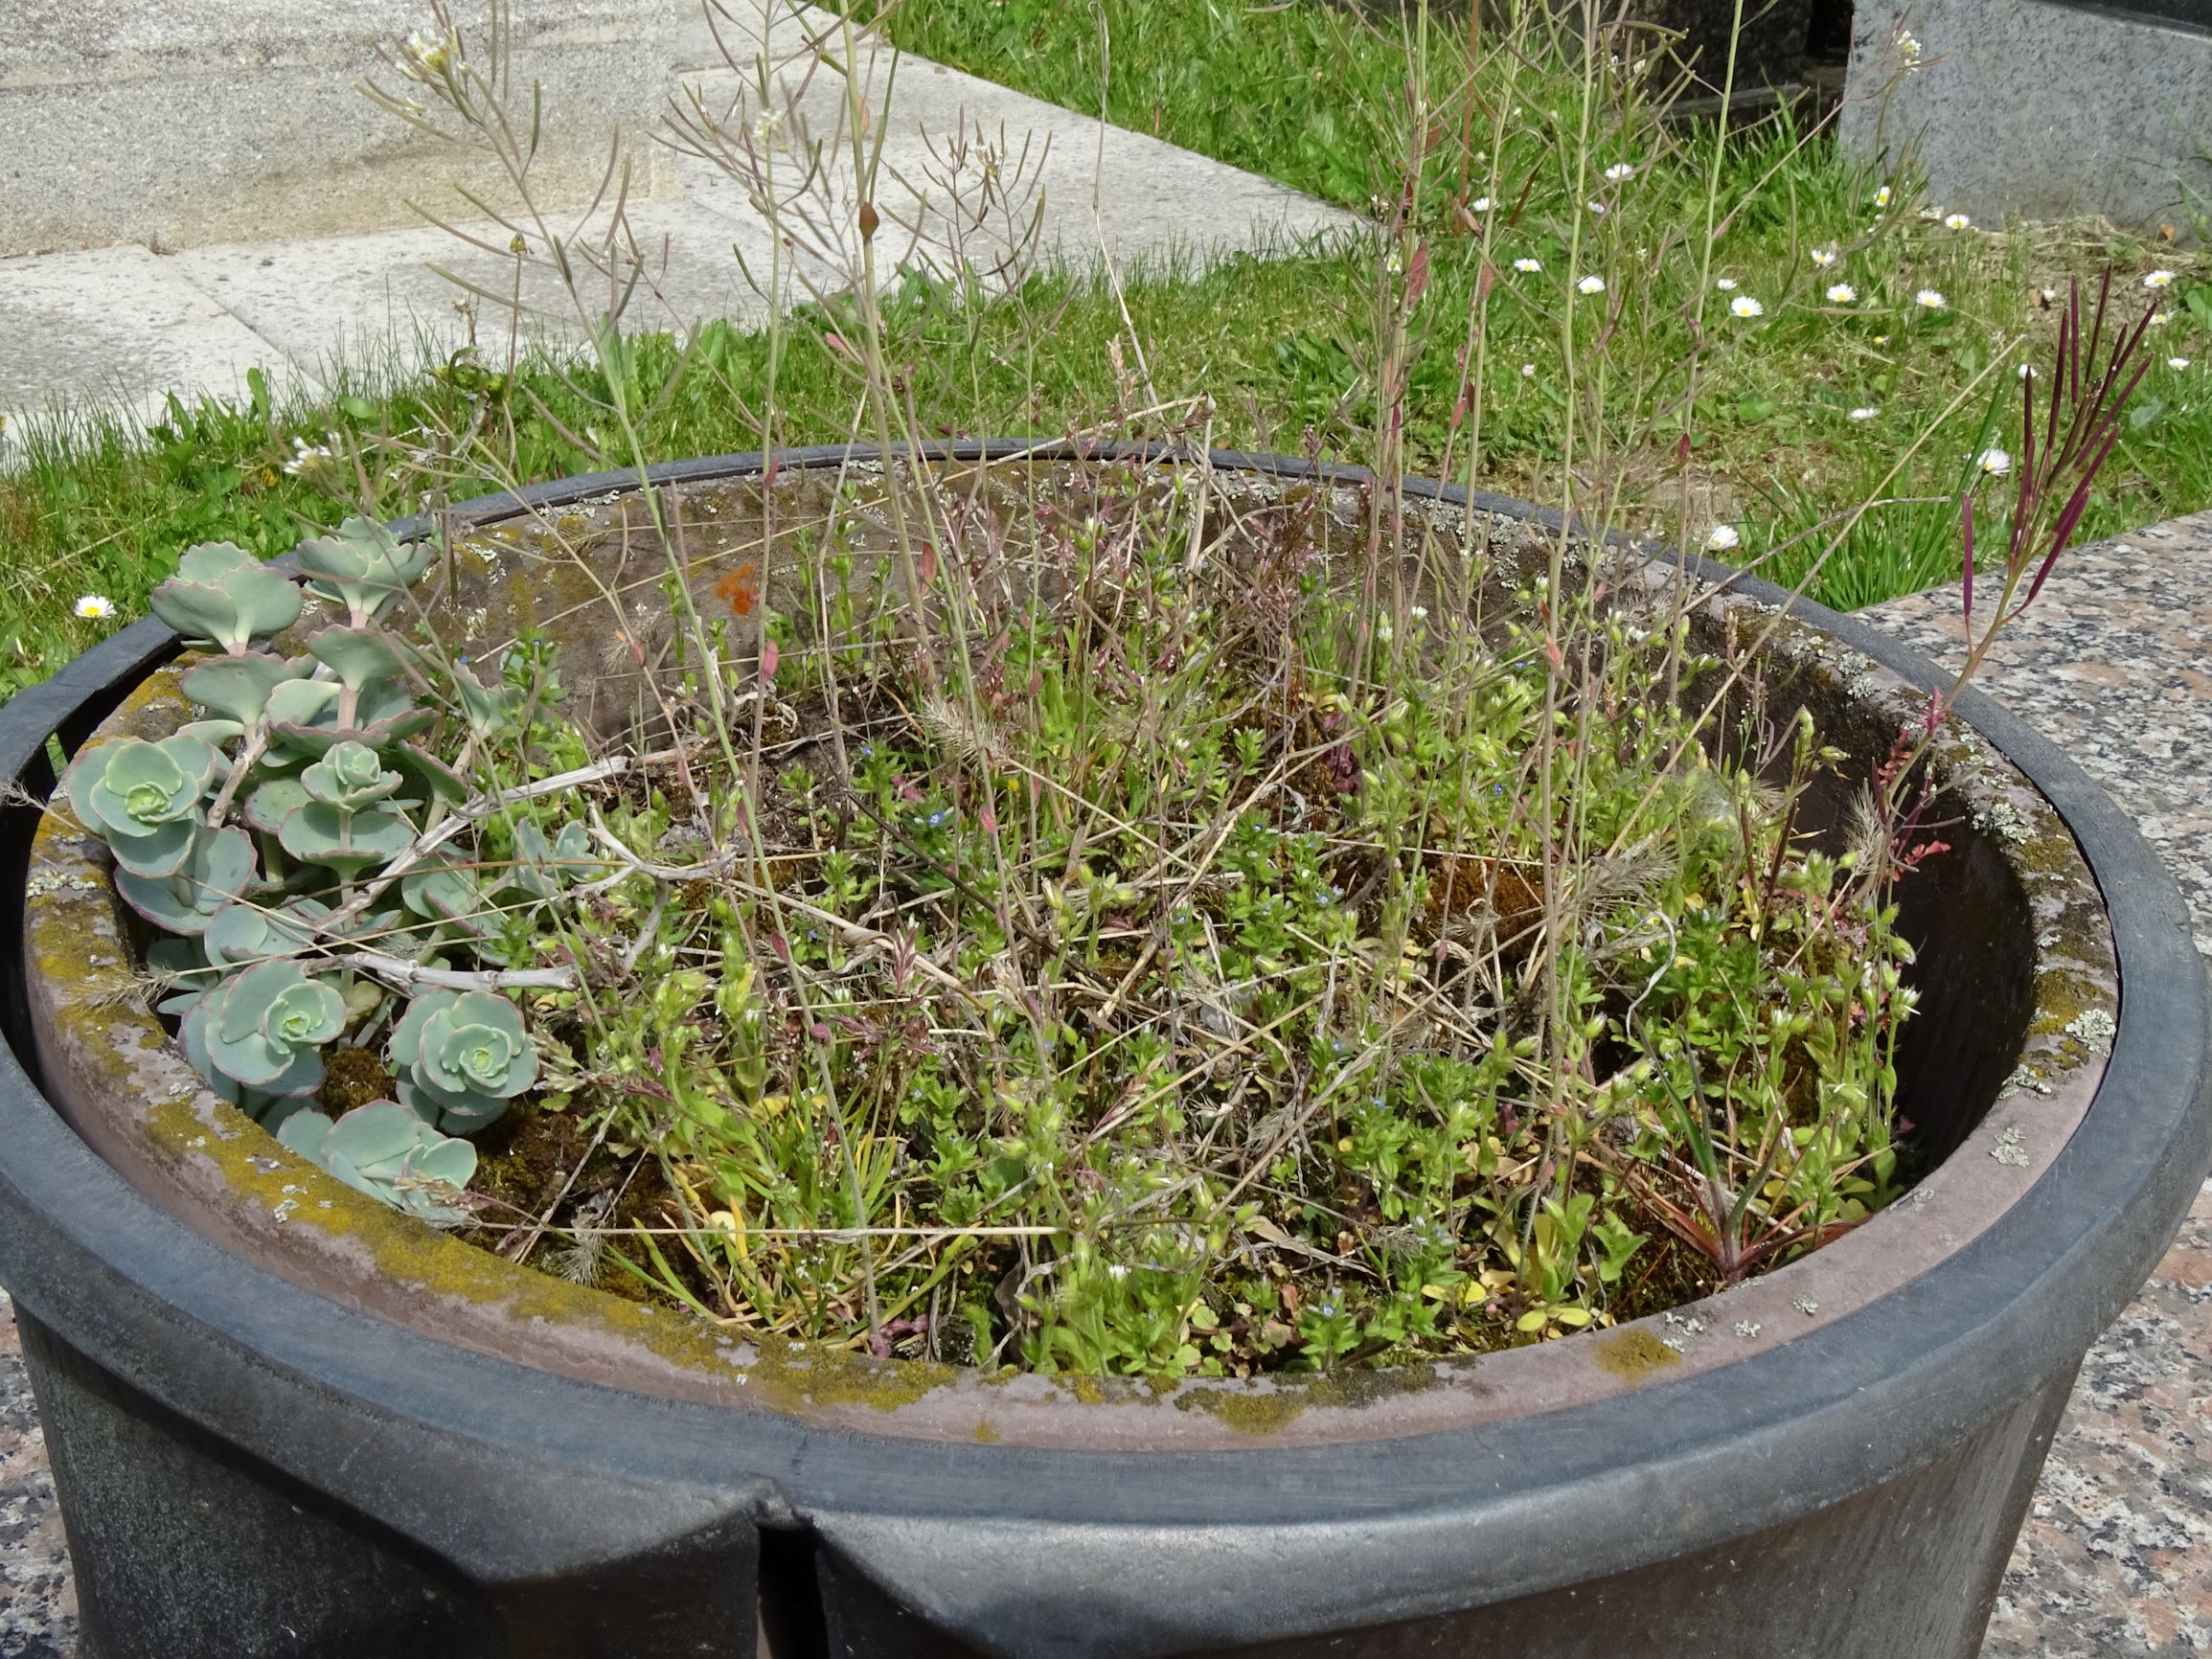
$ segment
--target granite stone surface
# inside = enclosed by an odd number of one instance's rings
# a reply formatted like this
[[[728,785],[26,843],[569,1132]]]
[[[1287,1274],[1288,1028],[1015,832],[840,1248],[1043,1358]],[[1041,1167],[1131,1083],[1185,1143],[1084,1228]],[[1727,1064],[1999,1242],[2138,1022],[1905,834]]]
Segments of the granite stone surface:
[[[2212,1187],[2206,1188],[2151,1283],[2088,1354],[2000,1593],[1982,1659],[2171,1659],[2212,1651]],[[2197,914],[2199,944],[2212,957],[2212,512],[2070,553],[2036,603],[1997,644],[1977,684],[2061,742],[2139,821],[2181,882]],[[75,1608],[60,1521],[6,1297],[0,1301],[0,1659],[64,1659],[75,1651]],[[1950,665],[1964,655],[1956,588],[1897,601],[1861,615]]]

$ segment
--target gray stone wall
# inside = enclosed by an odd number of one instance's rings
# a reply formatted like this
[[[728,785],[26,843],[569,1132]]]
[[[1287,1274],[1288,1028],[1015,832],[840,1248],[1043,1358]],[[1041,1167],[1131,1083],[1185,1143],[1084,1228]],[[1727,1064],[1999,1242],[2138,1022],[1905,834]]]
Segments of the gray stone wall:
[[[1841,140],[1859,153],[1896,156],[1911,144],[1927,176],[1930,201],[1995,226],[2009,217],[2047,218],[2095,213],[2133,231],[2155,232],[2162,222],[2201,237],[2212,217],[2212,33],[2039,0],[1859,0]],[[1919,40],[1921,67],[1891,83],[1899,62],[1893,40],[1902,29]]]

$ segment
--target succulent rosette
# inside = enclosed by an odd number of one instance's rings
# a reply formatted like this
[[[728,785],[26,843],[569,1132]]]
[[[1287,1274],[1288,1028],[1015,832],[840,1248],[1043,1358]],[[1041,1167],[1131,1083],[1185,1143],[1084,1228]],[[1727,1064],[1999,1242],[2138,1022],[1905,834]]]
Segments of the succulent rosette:
[[[405,781],[399,772],[385,769],[376,751],[357,741],[342,741],[302,771],[298,781],[309,798],[350,811],[358,811],[396,793]]]
[[[181,557],[176,576],[157,588],[148,600],[153,612],[189,642],[211,644],[231,656],[245,655],[254,637],[274,634],[290,625],[300,616],[305,598],[289,579],[262,565],[253,555],[231,543],[208,543],[188,549]]]
[[[308,580],[308,590],[322,598],[345,604],[354,626],[361,626],[422,575],[435,552],[431,541],[402,544],[385,526],[364,518],[348,518],[330,537],[303,542],[296,552],[300,567]]]
[[[398,1073],[399,1098],[427,1122],[451,1131],[472,1131],[497,1120],[513,1098],[531,1086],[537,1077],[538,1057],[516,1008],[505,998],[490,992],[438,989],[418,994],[394,1031],[389,1054]]]
[[[133,739],[103,746],[80,758],[70,769],[67,787],[71,806],[84,826],[104,837],[122,869],[148,878],[175,875],[188,863],[199,832],[199,806],[221,761],[217,750],[196,737],[175,736],[153,742]]]
[[[347,1018],[346,1003],[334,987],[307,975],[296,961],[278,958],[245,969],[224,983],[205,1000],[201,1040],[211,1062],[229,1078],[249,1088],[279,1095],[305,1094],[319,1085],[323,1072],[318,1049],[343,1033]]]

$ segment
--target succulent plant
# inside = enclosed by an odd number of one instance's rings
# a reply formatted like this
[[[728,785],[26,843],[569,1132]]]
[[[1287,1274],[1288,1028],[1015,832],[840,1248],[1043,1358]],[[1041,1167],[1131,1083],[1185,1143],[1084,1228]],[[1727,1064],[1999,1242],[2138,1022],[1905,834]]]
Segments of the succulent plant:
[[[173,876],[188,861],[199,831],[199,806],[222,759],[214,747],[198,738],[174,736],[156,742],[130,739],[91,750],[73,762],[66,781],[71,806],[84,826],[104,837],[122,869],[145,877]]]
[[[255,851],[251,839],[239,830],[227,826],[214,830],[199,828],[182,866],[169,876],[147,876],[120,867],[115,876],[118,893],[145,919],[173,934],[203,934],[216,911],[246,893],[256,876]]]
[[[261,564],[251,554],[230,542],[199,544],[184,552],[176,575],[155,589],[148,602],[157,616],[192,643],[211,644],[233,657],[246,654],[252,638],[277,633],[298,619],[305,598],[289,580]]]
[[[348,518],[330,537],[302,543],[296,553],[310,593],[346,605],[353,627],[365,626],[383,606],[412,584],[427,567],[435,550],[428,541],[403,544],[381,524],[359,517]]]
[[[515,885],[536,898],[551,899],[571,880],[589,878],[600,872],[589,860],[591,842],[588,828],[582,822],[572,821],[562,826],[551,839],[536,823],[525,818],[514,827],[515,864],[511,875]]]
[[[270,697],[280,685],[307,677],[308,666],[257,651],[202,662],[184,675],[179,686],[186,696],[217,717],[192,723],[184,732],[218,743],[258,731],[265,724]]]
[[[307,1093],[321,1083],[323,1070],[318,1049],[342,1034],[348,1018],[344,999],[332,986],[308,975],[295,960],[275,959],[246,968],[228,979],[203,1000],[201,1042],[213,1066],[239,1084],[267,1093],[283,1095]]]
[[[354,1189],[433,1223],[468,1220],[469,1212],[448,1201],[472,1178],[476,1165],[476,1150],[467,1141],[445,1137],[406,1106],[388,1101],[374,1101],[346,1112],[334,1122],[312,1108],[291,1112],[277,1127],[279,1141]]]
[[[312,899],[299,899],[277,911],[240,902],[226,903],[213,915],[199,943],[208,963],[218,967],[244,966],[280,957],[296,956],[313,946],[316,914],[325,908]]]
[[[400,1101],[433,1123],[452,1131],[483,1128],[503,1114],[510,1101],[536,1081],[539,1060],[517,1010],[508,999],[489,992],[436,989],[418,994],[393,1032],[390,1049]]]
[[[298,782],[307,795],[315,801],[352,812],[360,811],[395,794],[406,781],[399,772],[385,769],[376,752],[362,743],[350,740],[338,743],[301,772]]]

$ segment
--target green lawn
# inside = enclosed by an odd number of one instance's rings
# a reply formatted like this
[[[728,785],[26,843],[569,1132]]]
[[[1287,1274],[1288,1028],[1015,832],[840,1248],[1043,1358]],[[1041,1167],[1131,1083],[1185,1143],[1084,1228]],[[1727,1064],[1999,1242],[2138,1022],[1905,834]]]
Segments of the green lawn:
[[[2164,304],[2154,367],[2083,528],[2095,536],[2212,504],[2212,296],[2194,259],[2087,226],[1954,229],[1922,216],[1906,183],[1878,211],[1878,176],[1780,121],[1736,136],[1661,127],[1643,107],[1590,102],[1572,75],[1500,55],[1467,75],[1454,34],[1417,39],[1311,0],[1248,8],[1218,0],[909,0],[886,24],[900,45],[1077,107],[1098,107],[1101,14],[1111,41],[1110,117],[1392,221],[1366,245],[1131,280],[1126,303],[1158,398],[1210,397],[1214,441],[1370,459],[1397,406],[1409,467],[1448,466],[1492,488],[1581,507],[1631,529],[1699,536],[1723,523],[1784,579],[1803,573],[1852,510],[1880,495],[1809,580],[1831,603],[1859,605],[1956,575],[1955,489],[1989,443],[2018,447],[2016,404],[1993,438],[1984,422],[2021,352],[2047,351],[2053,317],[2038,293],[2115,261],[2125,302]],[[327,405],[200,404],[138,432],[108,422],[62,438],[32,432],[0,461],[0,695],[37,679],[137,610],[186,545],[227,537],[267,554],[363,505],[384,512],[604,465],[609,394],[619,391],[656,457],[841,438],[854,431],[855,378],[830,340],[852,319],[814,308],[796,317],[776,345],[774,411],[763,409],[770,336],[717,324],[689,345],[649,336],[632,346],[613,381],[600,367],[533,362],[514,375],[391,375]],[[904,278],[887,302],[886,334],[924,430],[953,433],[1126,430],[1135,389],[1114,296],[1094,277],[1037,277],[996,300]],[[336,432],[340,464],[296,478],[281,470],[294,441]],[[1429,146],[1417,168],[1404,166],[1411,81],[1427,87]],[[114,601],[113,623],[71,615],[83,593]],[[1575,274],[1603,278],[1604,296],[1578,295]],[[2141,278],[2162,267],[2178,274],[2155,295]]]

